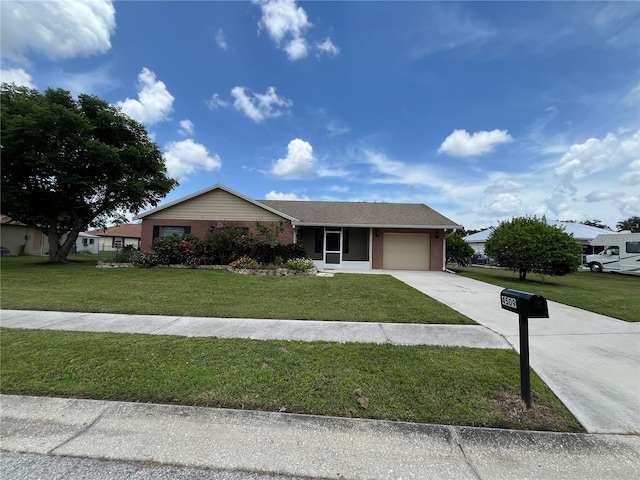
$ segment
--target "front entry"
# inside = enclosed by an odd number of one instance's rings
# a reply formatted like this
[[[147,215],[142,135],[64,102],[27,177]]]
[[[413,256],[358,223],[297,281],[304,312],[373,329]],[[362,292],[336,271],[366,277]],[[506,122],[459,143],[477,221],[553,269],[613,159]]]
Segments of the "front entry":
[[[324,254],[325,268],[340,268],[341,264],[342,250],[341,252],[342,240],[342,229],[340,228],[333,229],[327,228],[325,231],[325,252]]]

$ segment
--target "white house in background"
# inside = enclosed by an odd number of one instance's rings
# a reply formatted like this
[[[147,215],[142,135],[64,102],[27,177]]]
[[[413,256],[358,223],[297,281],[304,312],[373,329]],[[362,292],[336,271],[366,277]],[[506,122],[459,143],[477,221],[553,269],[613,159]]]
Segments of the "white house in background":
[[[579,223],[559,221],[557,220],[547,220],[547,224],[561,228],[567,233],[572,235],[583,247],[583,257],[588,254],[598,253],[598,248],[591,245],[590,243],[597,235],[615,233],[608,230],[590,226]],[[469,235],[464,238],[472,247],[476,253],[484,254],[485,243],[493,231],[491,228]]]
[[[88,234],[90,233],[80,232],[77,239],[75,243],[75,253],[88,253],[97,254],[99,251],[99,243],[100,237],[96,235]]]

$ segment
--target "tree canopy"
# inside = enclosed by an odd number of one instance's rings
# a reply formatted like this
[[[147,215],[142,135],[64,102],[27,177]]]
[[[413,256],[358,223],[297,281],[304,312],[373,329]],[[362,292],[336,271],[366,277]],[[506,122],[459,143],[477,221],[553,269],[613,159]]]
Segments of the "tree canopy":
[[[446,237],[446,263],[456,263],[460,266],[464,266],[469,265],[474,254],[474,248],[457,232]]]
[[[485,253],[496,260],[500,265],[518,272],[521,280],[525,279],[528,272],[537,273],[543,275],[553,275],[560,276],[576,271],[581,262],[582,246],[569,234],[560,229],[534,217],[518,217],[508,221],[501,222],[492,232],[485,245]]]
[[[594,219],[592,220],[588,220],[581,222],[581,223],[585,225],[603,229],[610,230],[612,230],[607,225],[603,223],[598,219]]]
[[[49,262],[65,262],[80,232],[90,227],[104,227],[109,220],[124,221],[122,210],[136,213],[147,206],[154,206],[177,185],[176,181],[167,177],[165,163],[157,145],[151,141],[144,126],[122,113],[114,106],[94,96],[80,94],[76,101],[68,91],[60,89],[49,89],[42,93],[34,89],[3,83],[0,91],[2,159],[1,184],[1,213],[16,221],[32,226],[49,236]]]
[[[640,216],[633,216],[616,224],[617,231],[621,231],[628,230],[634,233],[640,233]]]

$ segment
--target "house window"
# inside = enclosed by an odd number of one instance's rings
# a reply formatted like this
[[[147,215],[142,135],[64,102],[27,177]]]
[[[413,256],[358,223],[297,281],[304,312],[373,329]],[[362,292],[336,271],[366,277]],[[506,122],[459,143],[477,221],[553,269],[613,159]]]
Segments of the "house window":
[[[153,227],[153,239],[159,238],[163,238],[175,234],[180,235],[187,234],[191,233],[191,226],[157,226],[157,225]]]
[[[87,238],[83,238],[82,240],[82,244],[86,246],[88,244],[88,240]]]
[[[89,244],[92,245],[94,244],[95,240],[96,239],[91,238],[93,239],[89,239]]]

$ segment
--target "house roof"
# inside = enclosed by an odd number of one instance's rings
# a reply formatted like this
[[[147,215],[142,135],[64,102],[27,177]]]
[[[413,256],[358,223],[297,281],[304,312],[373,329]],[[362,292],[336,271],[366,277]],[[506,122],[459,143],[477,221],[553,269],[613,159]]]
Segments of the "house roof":
[[[409,204],[377,202],[330,202],[308,201],[262,200],[257,201],[219,184],[199,191],[138,215],[134,219],[140,219],[207,193],[217,189],[222,190],[290,221],[297,226],[309,225],[365,227],[440,228],[462,228],[462,227],[424,204]]]
[[[89,232],[88,233],[102,237],[112,237],[135,238],[141,238],[142,234],[142,224],[128,224],[124,224],[103,229],[94,230]]]
[[[366,227],[443,228],[460,228],[462,227],[424,204],[416,204],[364,202],[340,202],[261,200],[259,202],[289,215],[297,220],[295,225],[310,225]]]
[[[566,233],[572,234],[576,240],[590,240],[601,234],[616,233],[609,230],[599,228],[586,225],[579,223],[554,220],[553,221],[547,220],[547,224],[561,228],[563,228]],[[463,237],[468,243],[481,243],[485,242],[491,234],[493,230],[492,228]]]

